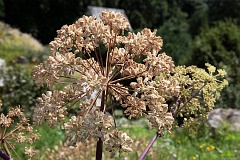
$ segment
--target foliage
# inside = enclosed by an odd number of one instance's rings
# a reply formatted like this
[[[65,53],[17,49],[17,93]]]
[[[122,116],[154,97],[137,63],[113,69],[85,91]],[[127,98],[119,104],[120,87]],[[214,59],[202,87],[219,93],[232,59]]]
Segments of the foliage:
[[[3,101],[4,108],[18,106],[16,105],[21,105],[25,112],[25,116],[30,118],[33,112],[32,107],[35,106],[36,97],[37,97],[42,93],[40,92],[45,90],[44,88],[38,89],[35,83],[32,79],[31,72],[32,65],[28,63],[38,63],[44,59],[44,55],[43,52],[47,52],[45,48],[35,39],[29,35],[21,32],[19,30],[11,28],[10,26],[5,24],[1,22],[0,25],[0,35],[1,39],[0,46],[0,51],[1,49],[0,55],[7,63],[6,70],[3,75],[4,85],[0,87],[0,97]],[[18,64],[16,63],[24,63],[24,65]],[[6,113],[6,110],[3,111]]]
[[[214,22],[223,20],[224,19],[234,19],[236,20],[238,25],[240,24],[240,14],[238,9],[240,6],[240,1],[238,0],[230,0],[232,1],[226,0],[208,0],[207,3],[209,7],[209,18],[210,22]]]
[[[202,31],[200,35],[196,37],[193,43],[193,51],[192,60],[197,66],[202,67],[206,61],[216,66],[216,67],[225,69],[228,74],[227,79],[230,85],[224,90],[223,95],[220,100],[218,106],[228,108],[228,107],[235,108],[239,108],[240,100],[239,88],[240,86],[239,80],[240,70],[240,30],[234,21],[228,20],[224,20],[226,21],[217,22],[214,27]]]
[[[209,23],[208,13],[209,11],[209,7],[205,0],[196,0],[192,1],[187,0],[183,1],[182,7],[183,12],[187,13],[188,17],[189,30],[189,34],[191,34],[191,37],[194,37],[199,34],[202,28],[204,28],[208,27]]]
[[[0,19],[4,17],[5,16],[4,7],[4,0],[0,0]]]
[[[116,4],[109,7],[118,7],[124,9],[127,15],[130,20],[132,27],[135,29],[145,28],[146,27],[151,29],[158,28],[165,20],[169,15],[169,9],[172,9],[166,0],[159,1],[157,0],[134,0],[132,1],[124,0],[122,1],[118,1],[118,4]]]
[[[30,118],[31,116],[32,118],[33,110],[34,105],[35,107],[36,98],[41,95],[42,92],[46,91],[46,88],[38,88],[35,81],[32,79],[31,72],[31,66],[29,65],[15,65],[17,66],[8,67],[4,75],[3,76],[4,86],[0,87],[0,99],[2,99],[3,103],[3,108],[12,107],[19,105],[23,108],[26,116]]]
[[[162,51],[168,53],[173,59],[176,65],[182,65],[184,64],[187,65],[187,63],[191,63],[189,61],[189,55],[191,52],[191,44],[192,40],[191,35],[190,35],[188,30],[189,26],[186,19],[186,16],[183,12],[182,14],[178,14],[175,18],[171,18],[162,25],[158,30],[158,35],[162,37],[164,39],[164,43]]]
[[[186,0],[160,0],[116,0],[112,1],[104,0],[96,0],[92,1],[86,0],[73,0],[69,2],[60,0],[50,1],[51,0],[38,1],[20,0],[22,1],[10,0],[5,0],[5,15],[4,21],[14,26],[19,28],[24,32],[30,33],[39,39],[42,43],[46,44],[50,42],[56,35],[55,31],[63,24],[71,24],[79,17],[87,13],[87,6],[94,6],[124,9],[129,19],[134,30],[138,30],[147,27],[151,29],[159,28],[161,26],[171,18],[176,18],[179,12],[181,12],[187,15],[187,19],[190,24],[190,28],[189,33],[193,36],[199,33],[201,27],[208,25],[208,12],[209,4],[204,0],[196,0],[192,1]],[[236,6],[235,9],[239,10]]]

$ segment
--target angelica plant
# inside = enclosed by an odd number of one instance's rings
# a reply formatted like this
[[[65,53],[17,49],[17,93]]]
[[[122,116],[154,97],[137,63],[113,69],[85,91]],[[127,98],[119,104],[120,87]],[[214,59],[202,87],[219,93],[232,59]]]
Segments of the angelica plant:
[[[102,150],[104,144],[106,151],[110,152],[113,157],[116,152],[129,152],[133,150],[129,147],[133,141],[127,134],[119,130],[115,122],[114,109],[110,101],[117,101],[125,110],[124,112],[130,119],[145,116],[152,128],[156,128],[157,136],[163,136],[166,129],[169,133],[174,122],[174,116],[188,112],[190,107],[185,103],[195,102],[195,94],[192,98],[188,97],[196,92],[196,96],[201,91],[208,97],[208,89],[202,90],[200,82],[203,82],[205,89],[209,81],[215,81],[215,79],[201,79],[201,74],[189,68],[176,68],[171,58],[164,53],[160,53],[163,43],[162,38],[156,35],[156,30],[152,31],[146,28],[140,32],[136,33],[127,32],[130,26],[127,20],[122,14],[109,11],[103,11],[100,16],[101,21],[99,21],[93,16],[84,16],[71,25],[64,25],[61,29],[57,31],[57,36],[50,44],[50,50],[52,55],[44,62],[34,67],[33,73],[33,77],[40,86],[47,85],[51,90],[39,97],[34,114],[34,122],[40,125],[45,121],[52,127],[56,127],[59,123],[66,134],[69,145],[74,146],[79,142],[86,143],[93,140],[96,142],[96,159],[102,159]],[[130,85],[124,85],[124,80],[131,80]],[[175,101],[174,105],[168,105],[169,100]],[[75,109],[76,112],[69,114],[70,109]],[[112,111],[111,114],[106,111],[110,107]],[[138,62],[140,57],[143,62]],[[56,84],[63,87],[55,87]],[[96,102],[100,99],[100,104]],[[193,80],[187,80],[193,77]],[[198,109],[192,109],[197,112]]]
[[[21,145],[26,144],[26,143],[31,144],[36,141],[39,140],[39,134],[35,133],[28,119],[24,117],[24,115],[20,107],[18,106],[19,107],[11,108],[6,115],[2,113],[1,112],[0,127],[0,145],[1,143],[0,150],[0,157],[5,160],[10,160],[11,158],[11,153],[14,153],[18,156],[16,152],[15,152],[15,148],[17,145]],[[36,152],[32,146],[28,147],[24,147],[24,154],[25,154],[31,159],[36,153]],[[0,99],[0,107],[2,106],[2,102]]]

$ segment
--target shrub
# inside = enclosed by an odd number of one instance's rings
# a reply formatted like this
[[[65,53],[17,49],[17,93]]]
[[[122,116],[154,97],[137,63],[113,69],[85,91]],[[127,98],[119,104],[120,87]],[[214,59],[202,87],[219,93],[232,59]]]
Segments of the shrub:
[[[223,90],[222,95],[217,105],[218,107],[231,108],[240,108],[240,83],[239,79],[240,73],[240,30],[239,26],[237,26],[235,22],[231,20],[226,20],[224,21],[216,22],[214,26],[208,29],[202,30],[201,34],[197,36],[194,40],[193,45],[193,49],[192,62],[199,67],[203,67],[206,62],[210,63],[219,68],[225,69],[227,73],[227,79],[230,85]]]
[[[37,86],[31,75],[31,66],[29,65],[14,65],[16,66],[8,67],[4,75],[3,76],[3,80],[4,86],[0,87],[0,99],[2,99],[3,103],[3,108],[13,107],[18,105],[22,105],[21,106],[24,110],[25,115],[29,118],[32,117],[33,109],[34,105],[35,107],[36,98],[40,96],[42,92],[46,91],[46,88],[41,88],[37,87]]]

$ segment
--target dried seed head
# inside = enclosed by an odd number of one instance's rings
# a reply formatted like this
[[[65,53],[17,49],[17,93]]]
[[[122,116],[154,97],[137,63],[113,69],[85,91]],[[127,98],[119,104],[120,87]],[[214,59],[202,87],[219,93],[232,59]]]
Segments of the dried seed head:
[[[0,127],[1,135],[1,142],[4,147],[5,151],[9,150],[13,150],[13,153],[17,153],[14,150],[16,145],[20,146],[28,144],[26,143],[31,144],[36,141],[39,140],[39,134],[34,133],[32,127],[29,123],[29,119],[25,118],[20,106],[16,106],[18,107],[11,108],[5,116],[2,112],[1,114],[0,121],[1,129]],[[32,154],[25,152],[25,154],[29,156],[30,158],[35,154]],[[32,147],[31,152],[35,152]]]
[[[126,136],[117,130],[110,134],[110,129],[113,125],[113,115],[108,114],[106,110],[111,100],[115,100],[126,109],[124,111],[130,118],[137,117],[146,116],[152,127],[156,129],[161,136],[166,128],[169,132],[173,123],[173,117],[181,113],[190,111],[182,108],[186,108],[184,104],[193,93],[199,89],[202,90],[202,84],[209,83],[203,91],[203,97],[207,106],[211,109],[215,103],[213,93],[219,94],[212,89],[218,77],[212,75],[215,71],[214,67],[208,65],[210,74],[196,67],[175,67],[172,58],[163,53],[159,53],[163,44],[162,38],[156,35],[156,30],[152,31],[146,28],[137,33],[129,33],[125,36],[123,31],[129,29],[129,24],[122,14],[108,11],[103,11],[100,17],[102,21],[99,22],[96,17],[90,16],[84,16],[71,25],[64,25],[61,29],[57,31],[57,37],[49,44],[52,55],[43,63],[35,67],[33,71],[33,78],[38,82],[40,86],[45,84],[56,91],[50,91],[38,98],[38,103],[35,112],[34,121],[38,124],[42,124],[45,120],[50,126],[54,127],[60,122],[64,122],[62,129],[66,129],[66,134],[72,146],[80,141],[84,143],[91,138],[97,141],[100,137],[111,149],[115,142],[122,151],[131,151],[128,147],[119,146],[121,140],[126,141]],[[71,116],[69,121],[65,122],[69,109],[77,109],[76,114]],[[227,83],[223,81],[217,89],[219,92]],[[225,73],[218,69],[219,75],[223,77]],[[125,80],[132,81],[129,86],[124,83]],[[60,84],[62,87],[54,87],[54,84]],[[172,101],[175,106],[167,103]],[[116,140],[111,141],[108,137]],[[193,113],[197,109],[192,109]],[[141,58],[142,62],[137,61]],[[198,103],[191,103],[195,105]]]
[[[127,134],[117,130],[113,131],[110,135],[109,133],[105,142],[106,150],[110,152],[111,153],[111,157],[113,157],[114,156],[116,152],[132,152],[132,150],[129,146],[133,143],[133,141]]]

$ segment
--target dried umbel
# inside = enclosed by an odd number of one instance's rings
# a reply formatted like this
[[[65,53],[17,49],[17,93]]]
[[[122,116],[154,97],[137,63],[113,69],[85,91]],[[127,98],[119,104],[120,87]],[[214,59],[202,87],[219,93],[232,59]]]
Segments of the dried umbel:
[[[11,153],[17,153],[13,150],[15,150],[15,146],[20,144],[24,145],[29,144],[31,144],[36,141],[39,140],[39,134],[34,133],[33,128],[30,124],[28,119],[24,117],[24,115],[20,107],[14,107],[16,108],[11,108],[6,115],[2,113],[1,112],[0,123],[0,137],[1,145],[0,149],[4,151],[7,156],[11,157]],[[35,151],[30,145],[30,148],[26,147],[25,146],[24,152],[30,159],[35,155]],[[0,99],[0,101],[0,108],[2,104]]]
[[[56,146],[52,149],[48,148],[44,155],[46,155],[47,159],[50,160],[67,160],[90,159],[94,159],[94,155],[95,145],[94,140],[92,140],[87,142],[87,145],[85,145],[80,142],[76,144],[76,147],[69,146],[65,143],[62,143],[61,141],[60,145]]]
[[[111,134],[109,134],[109,136],[106,142],[105,141],[106,149],[107,151],[111,152],[111,156],[112,158],[115,154],[115,153],[119,151],[120,153],[123,152],[131,152],[132,150],[129,146],[130,143],[131,145],[133,141],[126,133],[122,133],[121,131],[116,130]]]
[[[106,142],[109,142],[109,137],[115,137],[114,129],[116,125],[113,120],[114,116],[106,112],[106,108],[110,99],[117,101],[126,108],[125,113],[131,118],[146,116],[160,134],[165,129],[170,131],[173,121],[172,115],[168,110],[165,97],[162,95],[177,94],[179,91],[178,83],[174,80],[163,81],[158,83],[164,84],[167,83],[171,88],[167,86],[160,89],[154,81],[152,81],[155,76],[162,74],[170,76],[170,72],[174,70],[174,64],[171,58],[164,53],[159,54],[163,43],[161,37],[156,36],[156,30],[144,29],[140,32],[136,34],[129,32],[126,37],[125,35],[130,26],[122,14],[118,13],[103,11],[101,15],[102,22],[97,21],[95,17],[91,17],[84,16],[71,25],[64,25],[61,29],[57,31],[58,35],[50,44],[50,48],[52,55],[43,63],[35,67],[33,73],[34,79],[41,85],[45,84],[52,89],[54,84],[60,84],[63,86],[61,90],[50,91],[43,95],[38,101],[34,119],[36,123],[41,124],[45,121],[54,128],[59,122],[64,122],[62,128],[66,130],[67,136],[72,144],[92,138]],[[70,118],[70,122],[65,122],[65,118],[68,114],[68,110],[72,107],[80,102],[78,113]],[[128,86],[124,86],[123,80],[135,80]],[[92,97],[94,91],[98,91],[94,98]],[[100,98],[102,102],[98,105],[96,102]],[[141,63],[137,61],[140,58],[144,59]],[[126,143],[131,143],[129,139]]]
[[[174,120],[174,116],[189,112],[194,111],[193,107],[187,107],[185,102],[198,105],[195,97],[202,90],[206,104],[208,102],[207,97],[213,93],[217,93],[222,89],[223,85],[215,91],[210,87],[218,85],[217,78],[203,71],[193,67],[188,68],[184,67],[175,67],[172,58],[163,53],[159,53],[163,44],[162,38],[156,35],[156,30],[152,31],[146,28],[136,34],[127,32],[130,26],[122,14],[113,12],[103,11],[100,17],[102,21],[99,22],[95,17],[91,17],[84,16],[71,25],[64,25],[61,29],[57,31],[58,36],[50,44],[50,50],[52,54],[47,60],[34,68],[33,73],[33,78],[37,81],[40,86],[45,84],[53,90],[42,95],[38,100],[37,108],[35,109],[34,120],[37,124],[42,124],[45,120],[51,127],[55,127],[59,122],[63,123],[61,127],[66,130],[66,135],[71,145],[76,145],[79,141],[83,143],[92,139],[97,140],[97,158],[99,153],[98,150],[102,148],[102,144],[106,144],[106,150],[114,154],[117,151],[132,151],[128,146],[133,142],[126,134],[118,130],[114,119],[114,115],[107,113],[106,107],[111,107],[111,100],[117,101],[121,106],[125,108],[125,113],[130,119],[144,116],[149,120],[151,127],[157,130],[158,135],[163,135],[165,129],[170,133]],[[76,109],[75,115],[67,113],[73,108]],[[124,85],[126,80],[131,81],[130,85]],[[173,101],[172,105],[168,105],[167,101]],[[62,86],[54,87],[55,83]],[[207,88],[203,91],[202,84]],[[202,80],[201,75],[207,76]],[[195,96],[191,95],[196,92]]]

